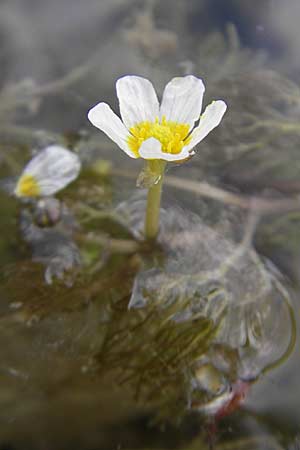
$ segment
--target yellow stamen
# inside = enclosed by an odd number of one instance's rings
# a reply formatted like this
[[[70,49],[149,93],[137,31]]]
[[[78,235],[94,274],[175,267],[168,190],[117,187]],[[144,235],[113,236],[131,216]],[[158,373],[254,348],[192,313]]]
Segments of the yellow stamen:
[[[20,197],[35,197],[39,196],[40,192],[40,188],[37,181],[33,176],[28,174],[24,174],[19,180],[15,191],[16,195]]]
[[[127,140],[129,148],[131,149],[136,156],[139,156],[139,148],[144,141],[152,137],[158,140],[162,145],[161,150],[165,153],[176,154],[180,153],[183,147],[189,143],[191,139],[188,135],[189,131],[189,124],[178,123],[169,121],[168,122],[164,116],[160,122],[158,118],[154,122],[144,121],[130,128],[130,135]]]

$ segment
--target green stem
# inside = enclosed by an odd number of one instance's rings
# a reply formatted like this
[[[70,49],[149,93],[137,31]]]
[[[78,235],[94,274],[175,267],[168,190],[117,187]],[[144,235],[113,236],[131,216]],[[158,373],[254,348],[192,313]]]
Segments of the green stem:
[[[148,190],[147,201],[146,213],[145,220],[145,238],[148,240],[155,240],[157,236],[159,229],[159,220],[162,186],[163,182],[165,165],[166,165],[165,161],[159,160],[147,160],[147,170],[148,170],[159,179],[157,183],[152,185]]]

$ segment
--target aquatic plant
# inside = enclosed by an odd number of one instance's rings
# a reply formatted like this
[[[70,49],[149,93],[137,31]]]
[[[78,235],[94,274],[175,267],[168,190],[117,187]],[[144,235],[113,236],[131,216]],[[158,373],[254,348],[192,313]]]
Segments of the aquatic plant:
[[[18,181],[15,190],[16,197],[40,197],[52,195],[62,189],[71,182],[78,177],[81,166],[80,160],[76,154],[64,148],[57,145],[53,145],[47,147],[36,155],[25,167]]]
[[[190,75],[190,76],[174,78],[166,85],[160,106],[154,89],[150,81],[141,77],[133,76],[126,76],[119,79],[116,84],[116,88],[120,106],[120,111],[123,123],[107,104],[102,102],[93,107],[88,113],[88,117],[92,124],[104,132],[131,158],[144,158],[147,162],[146,172],[143,172],[139,180],[143,179],[143,183],[149,188],[145,224],[145,238],[150,239],[155,239],[158,233],[159,225],[159,214],[162,184],[166,162],[183,162],[195,154],[194,147],[206,137],[208,133],[218,126],[225,112],[227,107],[224,101],[220,100],[212,102],[200,117],[205,87],[202,80]],[[199,123],[196,127],[195,124],[199,119]]]
[[[242,238],[247,222],[246,210],[269,221],[257,232],[266,231],[272,260],[274,256],[274,239],[287,254],[296,254],[299,240],[298,189],[278,192],[276,185],[265,196],[258,181],[259,176],[269,188],[275,176],[281,182],[299,175],[298,154],[299,128],[297,124],[299,94],[296,86],[280,75],[257,71],[264,63],[258,53],[240,46],[233,25],[226,32],[202,33],[189,40],[183,39],[188,9],[183,0],[180,15],[169,0],[158,6],[168,12],[168,21],[161,20],[161,15],[152,14],[152,22],[141,34],[138,19],[127,34],[127,42],[131,40],[127,66],[112,64],[107,55],[115,61],[123,50],[121,39],[105,17],[109,53],[105,45],[105,27],[101,25],[101,38],[95,54],[87,55],[85,44],[78,68],[65,57],[53,75],[57,79],[44,81],[33,72],[34,84],[22,83],[1,91],[0,128],[1,176],[15,176],[35,152],[55,143],[74,150],[85,167],[81,178],[56,198],[28,199],[19,206],[19,227],[23,242],[16,241],[17,201],[2,194],[1,234],[5,235],[1,295],[2,400],[11,396],[2,409],[1,440],[21,431],[40,433],[42,444],[59,435],[58,448],[69,430],[57,431],[52,419],[58,417],[58,427],[67,420],[81,424],[69,433],[78,433],[79,439],[90,439],[94,432],[86,431],[94,419],[101,435],[93,447],[118,448],[122,430],[126,432],[127,448],[137,448],[136,436],[142,434],[141,416],[147,424],[158,416],[170,420],[188,416],[188,426],[198,436],[192,444],[181,443],[176,427],[171,428],[173,447],[189,450],[208,447],[199,435],[204,423],[202,414],[215,415],[228,411],[226,400],[236,397],[241,377],[258,377],[290,354],[289,295],[282,290],[287,282],[262,259],[252,246],[252,234],[246,247]],[[163,177],[167,192],[184,210],[175,209],[169,198],[163,206],[157,247],[143,243],[145,199],[140,191],[139,208],[134,209],[135,201],[130,194],[138,173],[131,158],[123,158],[101,134],[89,135],[82,127],[87,126],[81,104],[91,105],[96,91],[103,92],[108,103],[112,103],[111,78],[129,71],[146,75],[159,89],[175,74],[199,73],[210,80],[208,98],[224,98],[231,107],[229,119],[203,144],[201,153],[177,172]],[[231,433],[230,440],[214,448],[280,448],[258,434],[250,440],[238,433]],[[158,175],[146,168],[138,177],[138,185],[153,188]],[[176,42],[179,58],[192,58],[186,64],[169,54],[165,56],[164,47]],[[172,443],[149,444],[143,437],[143,446],[170,448]],[[173,20],[172,34],[160,33]],[[35,116],[34,129],[28,128],[28,117]],[[234,191],[223,191],[224,183]],[[131,416],[138,422],[133,430]],[[191,426],[191,415],[198,425]],[[295,232],[291,243],[291,226]],[[26,398],[26,385],[31,392]],[[127,215],[134,224],[125,221]]]

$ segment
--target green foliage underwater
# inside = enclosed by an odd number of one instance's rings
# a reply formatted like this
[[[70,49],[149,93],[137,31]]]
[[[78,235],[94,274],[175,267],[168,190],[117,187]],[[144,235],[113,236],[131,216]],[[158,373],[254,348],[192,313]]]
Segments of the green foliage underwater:
[[[179,0],[107,0],[89,2],[16,0],[0,4],[0,198],[1,204],[0,227],[0,449],[157,450],[177,449],[258,450],[299,449],[299,412],[300,406],[299,357],[300,209],[300,162],[299,153],[300,133],[299,23],[300,11],[295,0],[285,2],[253,1],[251,7],[239,1]],[[86,112],[101,98],[116,110],[115,81],[124,74],[136,74],[152,80],[160,96],[166,83],[174,77],[192,74],[206,81],[205,104],[216,98],[224,99],[229,108],[220,126],[197,147],[195,156],[184,164],[168,164],[164,184],[159,235],[156,243],[144,241],[142,233],[146,201],[145,189],[135,186],[146,179],[141,160],[130,159],[111,141],[90,126]],[[17,199],[12,193],[25,164],[41,150],[55,143],[76,152],[83,168],[77,180],[55,196],[36,199]]]

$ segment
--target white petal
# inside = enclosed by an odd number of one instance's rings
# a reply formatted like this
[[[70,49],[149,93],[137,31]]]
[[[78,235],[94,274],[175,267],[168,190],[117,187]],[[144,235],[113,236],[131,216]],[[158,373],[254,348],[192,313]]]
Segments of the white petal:
[[[91,109],[88,113],[88,118],[93,125],[98,128],[102,131],[122,149],[128,155],[133,158],[137,158],[134,154],[129,148],[127,144],[127,140],[129,133],[128,131],[120,119],[112,110],[108,104],[104,103],[99,103]]]
[[[25,176],[29,176],[33,178],[38,187],[40,196],[49,196],[62,189],[75,179],[78,176],[81,166],[80,160],[76,154],[60,146],[53,145],[46,148],[37,154],[25,167],[17,185],[15,190],[16,196],[26,196],[20,188],[21,183]]]
[[[191,140],[187,147],[190,151],[194,147],[210,133],[214,128],[218,126],[221,121],[224,114],[227,108],[227,106],[225,102],[221,100],[217,100],[219,101],[214,101],[205,109],[204,113],[201,117],[198,127],[195,128],[191,134]]]
[[[116,86],[117,94],[119,101],[121,117],[125,125],[129,128],[140,122],[147,121],[153,122],[159,115],[159,105],[156,93],[152,84],[150,81],[144,78],[136,76],[125,76],[117,80]]]
[[[149,138],[143,142],[139,149],[139,153],[142,158],[147,159],[159,159],[167,161],[180,161],[190,157],[192,155],[188,152],[187,147],[183,147],[182,151],[177,154],[166,153],[161,151],[161,143],[157,139],[153,138]]]
[[[189,124],[191,129],[193,127],[195,122],[199,119],[201,111],[203,96],[205,89],[202,80],[190,75],[189,76],[173,78],[166,86],[164,92],[160,112],[160,118],[165,116],[167,120],[182,123]]]

